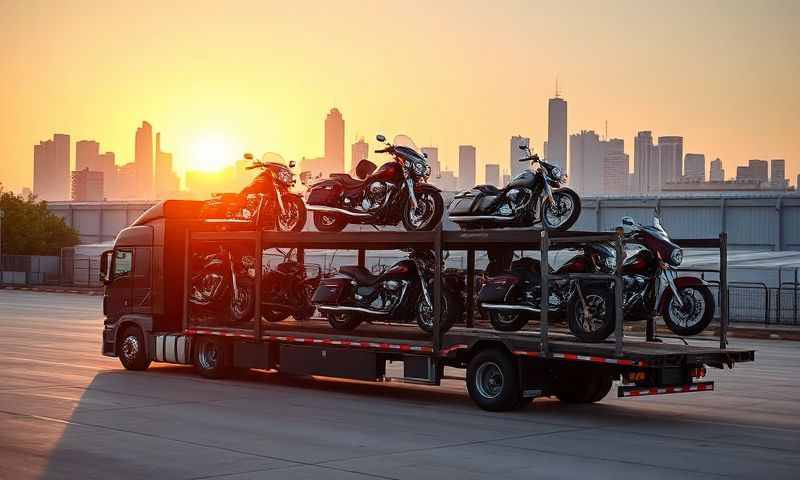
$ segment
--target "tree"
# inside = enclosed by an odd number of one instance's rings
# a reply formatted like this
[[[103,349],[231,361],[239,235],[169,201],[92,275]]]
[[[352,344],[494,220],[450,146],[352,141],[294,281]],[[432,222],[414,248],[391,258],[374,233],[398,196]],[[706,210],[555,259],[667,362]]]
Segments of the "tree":
[[[38,255],[59,255],[61,248],[77,245],[80,236],[77,231],[68,225],[59,217],[49,212],[45,201],[37,201],[34,195],[24,198],[9,191],[4,191],[0,186],[0,209],[5,213],[2,221],[2,254]]]

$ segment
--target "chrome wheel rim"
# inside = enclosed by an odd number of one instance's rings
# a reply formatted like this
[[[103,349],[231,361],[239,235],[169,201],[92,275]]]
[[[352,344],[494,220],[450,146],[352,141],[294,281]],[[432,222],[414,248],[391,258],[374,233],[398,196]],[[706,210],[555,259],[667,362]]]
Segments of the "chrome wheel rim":
[[[121,352],[126,361],[131,362],[135,360],[139,353],[140,349],[140,345],[138,337],[134,335],[129,335],[123,340],[121,348]]]
[[[576,310],[576,319],[582,330],[588,333],[596,332],[604,326],[607,315],[606,303],[604,298],[600,295],[590,294],[585,297],[586,309],[589,315],[585,315],[584,309],[581,303]]]
[[[409,212],[409,219],[411,224],[415,229],[419,229],[430,221],[433,215],[435,209],[434,206],[434,201],[430,194],[419,194],[417,197],[417,208],[411,208]]]
[[[278,220],[279,226],[282,231],[292,231],[296,227],[299,220],[299,210],[297,205],[293,202],[289,202],[289,204],[285,206],[286,214],[280,214]]]
[[[234,295],[232,303],[232,308],[234,312],[237,316],[242,316],[246,314],[250,301],[250,293],[248,289],[244,288],[238,289],[238,293]]]
[[[569,195],[562,193],[554,193],[553,196],[554,202],[546,202],[545,207],[545,217],[549,226],[557,228],[564,224],[571,215],[574,209],[574,203],[572,199]]]
[[[497,312],[493,315],[495,315],[496,321],[500,324],[505,325],[509,325],[515,322],[520,313],[515,313]]]
[[[428,305],[423,296],[421,298],[418,307],[418,314],[422,324],[427,328],[433,330],[433,307]],[[445,296],[442,296],[441,303],[442,315],[446,317],[447,307],[447,301]]]
[[[480,365],[476,371],[475,380],[475,385],[478,391],[483,397],[491,399],[498,397],[502,392],[504,381],[504,376],[499,366],[493,362],[487,362]]]
[[[217,347],[215,343],[207,342],[202,345],[198,358],[201,367],[205,370],[211,370],[217,367],[218,356]]]
[[[701,321],[705,311],[706,303],[701,293],[697,289],[691,288],[679,290],[683,306],[679,305],[675,297],[670,301],[669,310],[670,317],[678,324],[686,328],[691,327],[697,324]]]

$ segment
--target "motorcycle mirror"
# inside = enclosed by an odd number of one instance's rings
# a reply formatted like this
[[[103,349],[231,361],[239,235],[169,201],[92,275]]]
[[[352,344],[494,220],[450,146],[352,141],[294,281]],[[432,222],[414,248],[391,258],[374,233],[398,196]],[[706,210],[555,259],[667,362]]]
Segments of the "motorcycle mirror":
[[[289,168],[294,168],[296,166],[296,162],[293,160],[289,161],[289,165],[288,163]]]
[[[424,152],[422,153],[423,157],[427,159],[428,158],[428,154]]]
[[[519,145],[519,149],[524,151],[527,150],[528,147],[525,145]]]
[[[244,159],[251,161],[253,160],[253,154],[251,153],[245,153],[244,155]]]
[[[624,217],[623,217],[621,222],[623,231],[626,233],[629,233],[635,228],[636,224],[635,220],[632,217],[626,216]]]
[[[376,140],[380,142],[385,142],[386,138],[384,135],[380,134],[379,134],[376,136]]]
[[[657,228],[662,228],[659,218],[654,216],[653,219],[653,226]]]

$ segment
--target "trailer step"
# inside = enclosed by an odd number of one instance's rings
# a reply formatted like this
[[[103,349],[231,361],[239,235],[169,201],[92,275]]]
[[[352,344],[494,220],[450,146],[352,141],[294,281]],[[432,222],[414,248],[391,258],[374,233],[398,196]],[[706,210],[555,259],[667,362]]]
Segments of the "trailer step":
[[[652,395],[657,395],[679,393],[686,393],[706,391],[714,391],[714,381],[708,381],[706,382],[699,382],[676,386],[656,387],[624,386],[618,387],[618,397],[634,397]]]

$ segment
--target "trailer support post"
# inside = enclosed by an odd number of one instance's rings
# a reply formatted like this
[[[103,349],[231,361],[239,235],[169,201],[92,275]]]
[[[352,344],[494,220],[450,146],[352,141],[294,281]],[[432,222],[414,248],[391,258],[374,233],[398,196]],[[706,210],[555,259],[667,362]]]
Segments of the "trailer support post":
[[[720,349],[725,349],[727,345],[728,314],[728,300],[727,259],[727,233],[723,232],[719,235],[720,245],[720,272],[719,276],[720,284],[720,307],[721,311],[720,316]]]
[[[474,325],[474,299],[475,281],[474,277],[475,273],[475,249],[467,249],[467,274],[466,285],[467,291],[466,302],[467,300],[466,309],[466,314],[465,323],[467,328],[472,328]]]
[[[438,354],[442,344],[441,319],[441,312],[442,285],[441,281],[443,252],[442,251],[442,236],[441,225],[439,225],[434,232],[434,245],[433,243],[435,257],[434,276],[434,285],[433,292],[434,296],[433,303],[434,313],[433,322],[433,348],[434,356]],[[435,378],[430,380],[437,380]]]
[[[189,313],[190,278],[190,268],[189,266],[191,261],[190,254],[190,231],[188,227],[185,229],[184,250],[183,286],[184,284],[182,303],[182,327],[183,331],[186,331],[188,327]]]
[[[364,250],[363,248],[358,250],[358,255],[357,260],[358,266],[363,267],[365,267],[365,248]]]
[[[550,240],[547,230],[541,231],[540,256],[541,293],[540,306],[540,323],[541,345],[541,352],[545,358],[549,354],[549,346],[548,342],[549,330],[549,320],[548,316],[549,312],[549,246]]]
[[[615,243],[616,251],[616,266],[614,276],[614,312],[613,312],[615,323],[615,352],[617,356],[622,355],[623,349],[624,320],[623,301],[623,294],[624,282],[622,272],[622,267],[624,259],[624,249],[623,240],[624,230],[619,227],[616,229],[617,239]]]
[[[255,231],[254,242],[256,266],[255,269],[255,279],[254,318],[255,334],[256,342],[260,343],[263,341],[262,336],[262,324],[261,320],[262,316],[262,288],[263,266],[263,238],[264,232],[259,229]]]

